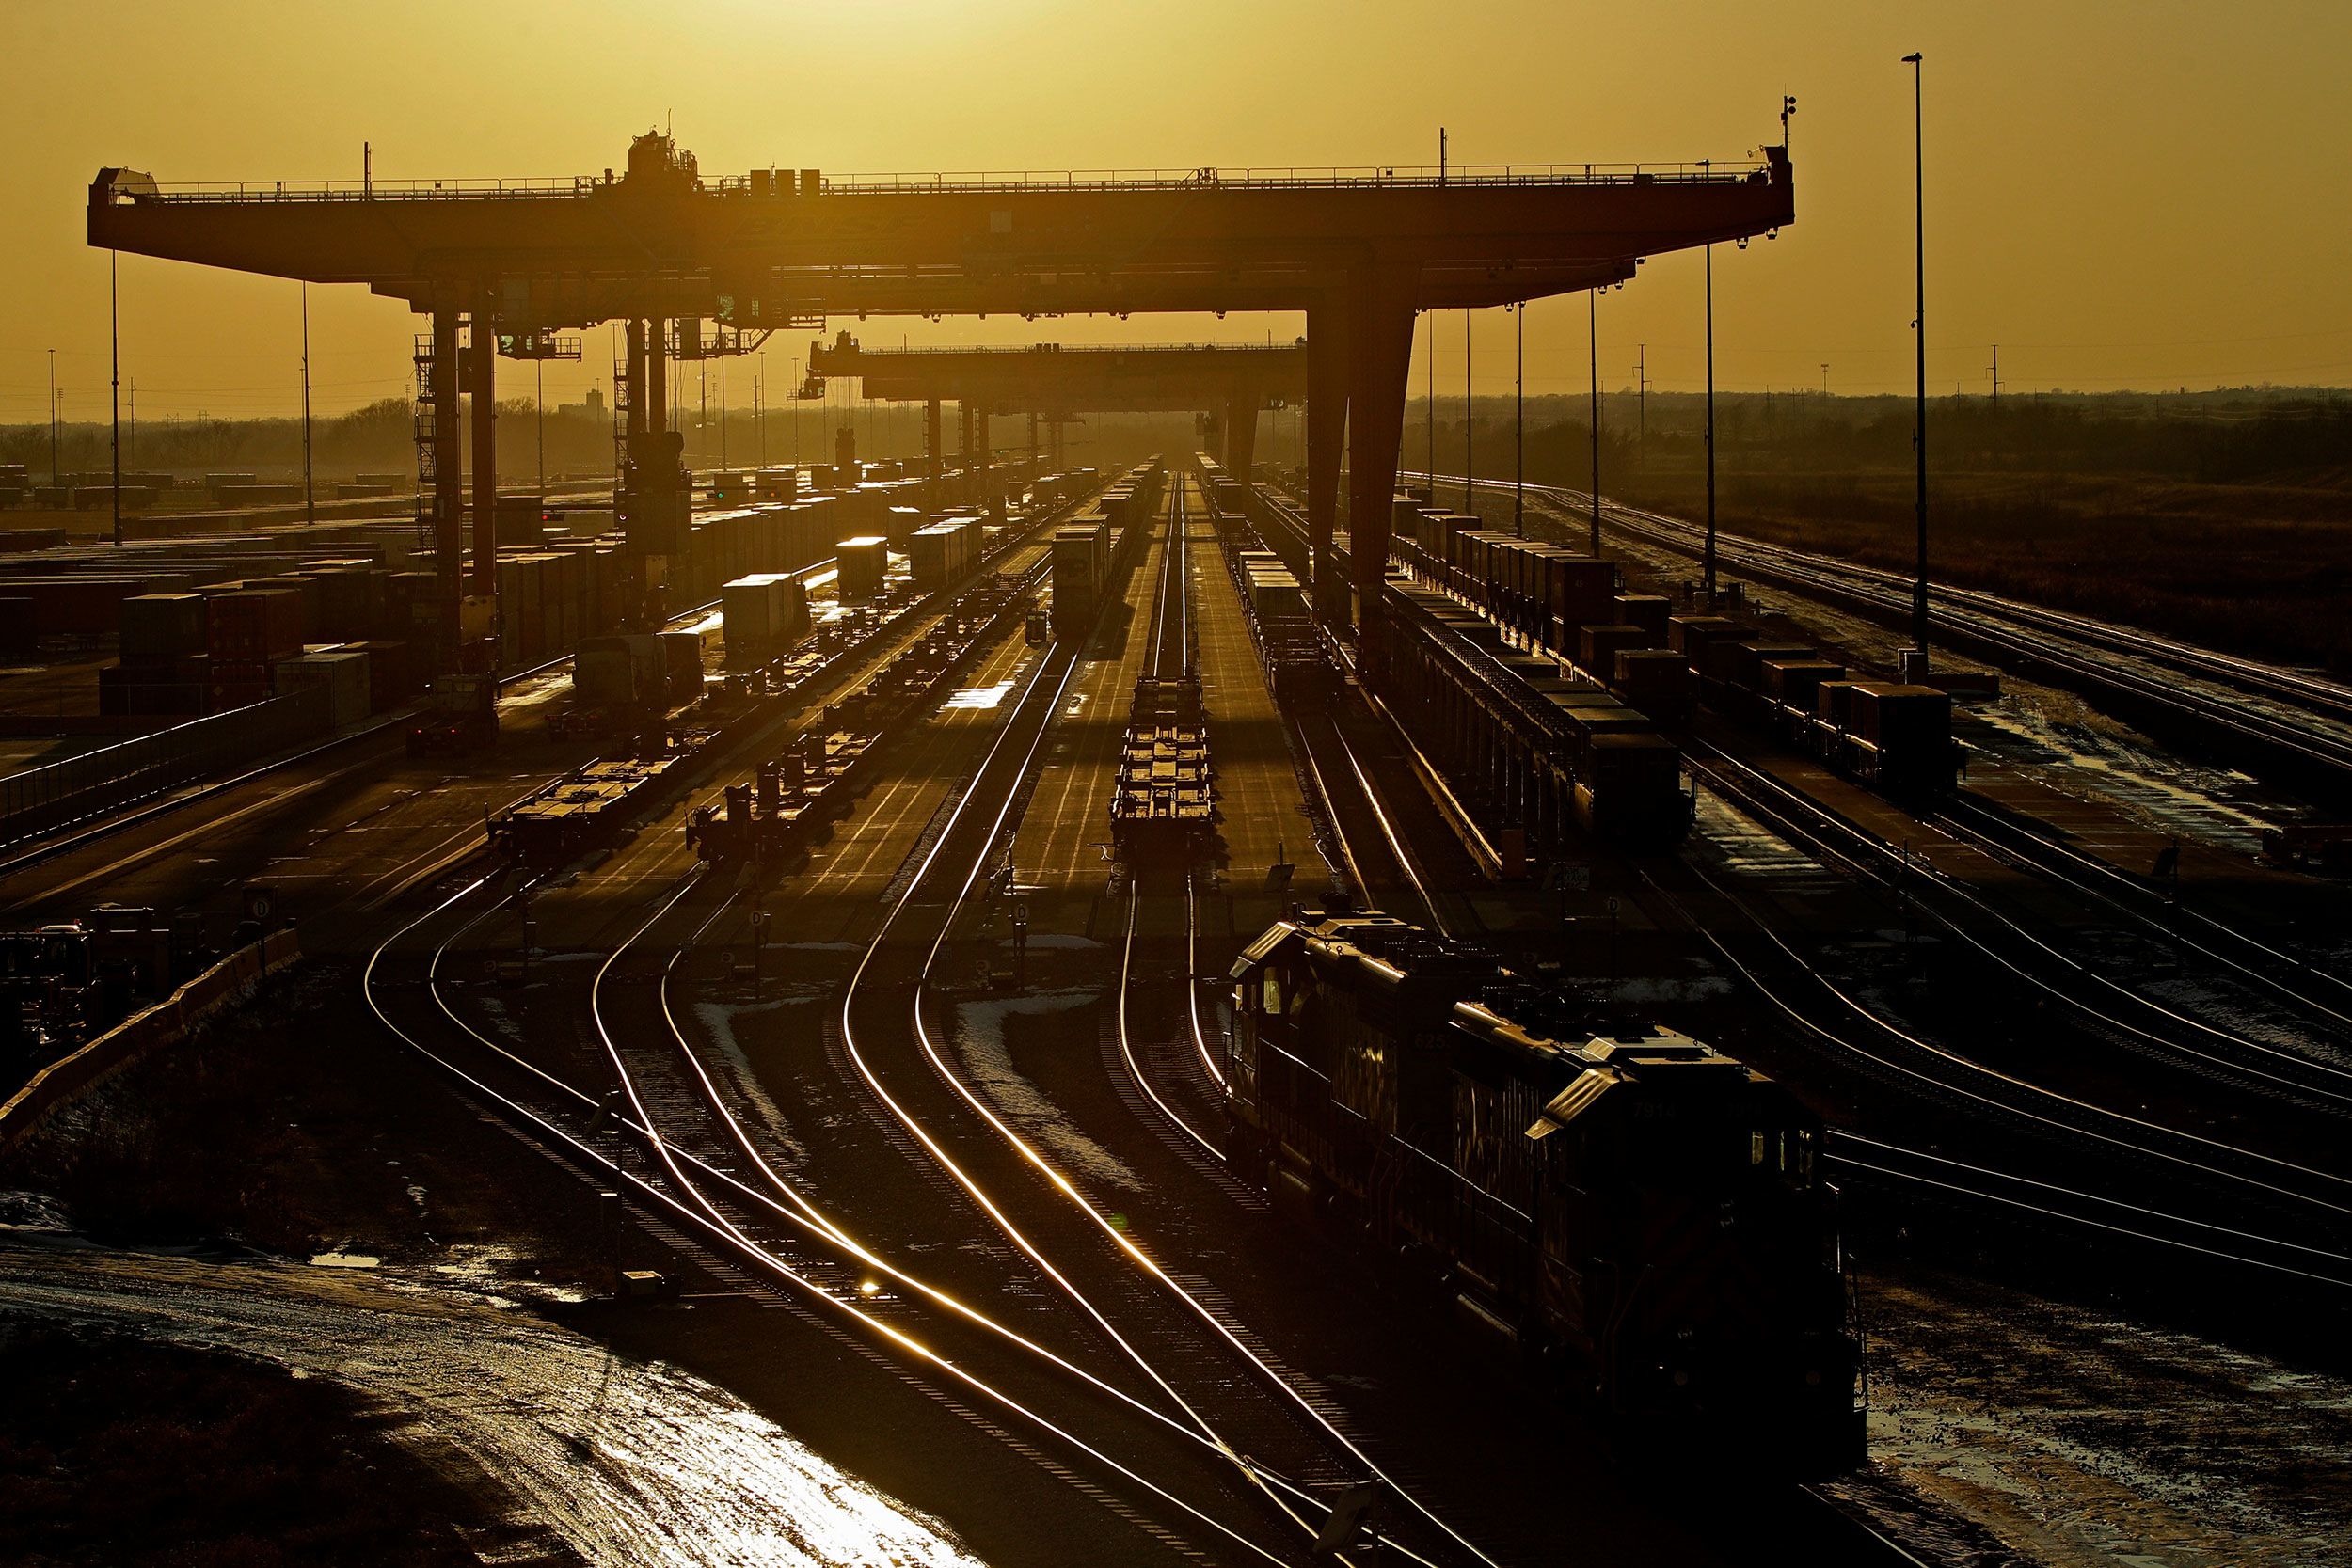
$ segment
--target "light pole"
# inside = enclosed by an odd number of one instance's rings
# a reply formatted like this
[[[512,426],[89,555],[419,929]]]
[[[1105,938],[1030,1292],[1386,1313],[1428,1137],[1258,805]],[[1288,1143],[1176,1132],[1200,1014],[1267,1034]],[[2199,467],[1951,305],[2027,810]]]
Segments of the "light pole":
[[[1472,444],[1474,417],[1471,388],[1471,331],[1472,314],[1470,309],[1465,308],[1465,446],[1464,477],[1465,515],[1475,516]]]
[[[1717,497],[1716,492],[1713,343],[1712,337],[1711,244],[1705,247],[1706,349],[1705,452],[1706,460],[1706,529],[1703,563],[1703,587],[1708,611],[1714,608],[1716,586]]]
[[[1600,552],[1600,529],[1598,399],[1597,329],[1597,303],[1598,289],[1588,290],[1588,365],[1590,377],[1591,476],[1590,553],[1597,559]]]
[[[308,328],[307,284],[307,279],[301,285],[302,376],[302,426],[306,526],[315,526],[311,430],[310,358],[310,343]]]
[[[118,548],[123,544],[121,492],[121,421],[119,337],[119,255],[110,249],[110,336],[112,418],[112,542]]]
[[[1916,462],[1916,568],[1913,596],[1913,629],[1917,673],[1925,674],[1929,657],[1927,410],[1924,314],[1923,56],[1915,52],[1903,58],[1915,68],[1915,261],[1916,300],[1914,325],[1916,355],[1916,418],[1915,440]]]
[[[49,351],[49,415],[51,457],[51,480],[53,490],[59,483],[58,427],[58,395],[56,382],[55,366],[56,350],[52,347]]]
[[[1519,301],[1513,309],[1516,326],[1515,409],[1515,487],[1513,518],[1515,534],[1524,538],[1524,318],[1528,301]]]
[[[1435,310],[1428,311],[1428,388],[1426,414],[1428,457],[1426,477],[1431,505],[1436,505],[1435,479],[1435,432],[1437,365],[1435,327]],[[1441,147],[1443,135],[1441,129]]]

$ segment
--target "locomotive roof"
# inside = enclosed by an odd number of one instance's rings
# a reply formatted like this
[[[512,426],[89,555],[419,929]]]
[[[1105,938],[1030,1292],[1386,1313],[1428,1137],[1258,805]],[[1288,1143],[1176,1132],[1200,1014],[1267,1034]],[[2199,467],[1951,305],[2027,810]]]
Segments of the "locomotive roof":
[[[1401,988],[1425,976],[1434,983],[1443,979],[1453,990],[1475,989],[1477,981],[1500,973],[1492,955],[1446,942],[1421,927],[1376,911],[1330,915],[1316,922],[1279,920],[1242,951],[1230,971],[1229,979],[1243,980],[1279,952],[1294,951],[1318,964],[1350,972],[1355,977],[1391,988]]]
[[[1454,1024],[1485,1039],[1560,1061],[1565,1066],[1606,1069],[1627,1078],[1645,1078],[1672,1072],[1679,1082],[1704,1075],[1730,1080],[1750,1077],[1750,1069],[1699,1039],[1661,1024],[1638,1033],[1584,1036],[1552,1031],[1540,1020],[1510,1017],[1481,1001],[1463,1001],[1454,1007]]]

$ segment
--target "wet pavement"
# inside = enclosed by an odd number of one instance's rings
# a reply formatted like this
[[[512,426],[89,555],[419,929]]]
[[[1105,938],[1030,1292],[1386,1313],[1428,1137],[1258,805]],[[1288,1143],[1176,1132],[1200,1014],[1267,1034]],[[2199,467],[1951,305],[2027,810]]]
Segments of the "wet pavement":
[[[224,1260],[103,1250],[21,1231],[0,1240],[0,1318],[99,1327],[257,1359],[351,1386],[399,1418],[391,1434],[442,1467],[476,1481],[508,1529],[558,1555],[618,1568],[694,1568],[698,1565],[960,1565],[977,1562],[945,1529],[835,1467],[725,1390],[661,1362],[629,1359],[492,1295],[459,1292],[418,1277],[262,1260]]]
[[[1871,1331],[1871,1474],[1833,1489],[1866,1504],[1915,1548],[1941,1560],[1988,1562],[1981,1539],[1993,1537],[2016,1560],[2066,1568],[2115,1563],[2138,1568],[2201,1568],[2220,1564],[2314,1568],[2352,1562],[2352,1382],[2174,1330],[2151,1328],[2123,1316],[1945,1274],[1917,1272],[1866,1278],[1862,1297]],[[1913,1515],[1904,1496],[1930,1500],[1976,1529]]]

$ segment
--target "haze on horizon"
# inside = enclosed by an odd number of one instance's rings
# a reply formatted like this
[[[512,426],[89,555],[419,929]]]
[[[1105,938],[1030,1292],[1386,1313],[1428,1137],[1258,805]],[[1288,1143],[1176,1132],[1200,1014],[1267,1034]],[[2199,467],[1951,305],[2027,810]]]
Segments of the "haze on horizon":
[[[0,187],[14,243],[0,259],[0,424],[41,421],[53,346],[69,421],[105,419],[107,257],[84,244],[85,188],[100,166],[122,164],[168,182],[358,179],[364,139],[379,180],[574,175],[619,165],[629,136],[666,120],[711,175],[773,166],[837,171],[1381,166],[1434,164],[1441,123],[1457,164],[1732,160],[1777,135],[1780,95],[1794,94],[1798,222],[1776,241],[1716,255],[1717,376],[1724,389],[1802,387],[1851,393],[1908,390],[1911,372],[1911,74],[1900,55],[1925,52],[1931,391],[1984,392],[1996,342],[2004,391],[2352,384],[2352,211],[2341,198],[2352,8],[2312,1],[1986,4],[1936,10],[1800,0],[1778,6],[1365,3],[1341,6],[1149,0],[1111,8],[1048,0],[791,8],[750,0],[687,0],[658,12],[611,0],[558,7],[437,0],[358,12],[250,0],[174,8],[15,0],[0,17],[21,127]],[[127,256],[121,262],[123,370],[143,418],[290,414],[299,403],[297,285]],[[1640,342],[1655,389],[1702,385],[1701,258],[1661,257],[1599,306],[1603,386],[1629,387]],[[314,406],[326,415],[407,392],[413,316],[354,287],[310,291]],[[871,342],[1287,341],[1303,328],[1296,315],[844,322]],[[1581,391],[1587,375],[1584,300],[1537,301],[1527,319],[1527,390]],[[1471,370],[1482,396],[1511,390],[1513,318],[1494,309],[1476,316]],[[548,367],[550,404],[609,383],[612,355],[593,332],[582,363]],[[1452,311],[1437,323],[1438,394],[1461,394],[1464,322]],[[768,354],[778,394],[805,342],[778,336]]]

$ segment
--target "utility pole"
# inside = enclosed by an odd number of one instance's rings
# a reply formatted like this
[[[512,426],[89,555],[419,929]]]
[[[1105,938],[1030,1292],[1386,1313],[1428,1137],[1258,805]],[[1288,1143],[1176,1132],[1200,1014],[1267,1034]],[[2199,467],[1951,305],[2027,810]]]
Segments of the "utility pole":
[[[1991,403],[1993,411],[1997,414],[1997,409],[2000,382],[1998,360],[1998,345],[1994,343],[1992,347],[1992,362],[1990,368],[1992,386]]]
[[[1916,302],[1914,325],[1916,353],[1916,423],[1915,428],[1917,546],[1913,601],[1913,629],[1918,673],[1925,675],[1929,656],[1927,409],[1924,309],[1923,59],[1920,53],[1903,57],[1915,70],[1915,249]]]
[[[1826,402],[1830,395],[1830,364],[1824,361],[1820,367],[1822,374],[1823,394]]]
[[[135,376],[131,379],[127,391],[127,414],[126,420],[128,427],[127,443],[133,453],[133,460],[135,461],[135,436],[136,430],[135,408]]]
[[[1708,610],[1711,611],[1715,601],[1716,582],[1717,497],[1716,488],[1713,341],[1712,335],[1711,244],[1705,247],[1706,358],[1705,439],[1707,515],[1703,564],[1703,582]]]
[[[1645,342],[1639,345],[1637,355],[1637,444],[1645,441],[1645,400],[1646,396]]]
[[[722,412],[720,427],[720,467],[723,470],[728,467],[728,401],[726,380],[726,359],[723,357],[719,360]]]
[[[49,351],[49,415],[51,456],[51,481],[53,488],[59,484],[58,399],[55,370],[56,350],[52,347]]]
[[[110,333],[112,434],[112,540],[117,548],[123,544],[121,493],[121,410],[119,334],[119,259],[117,253],[110,249]]]
[[[301,285],[302,373],[302,430],[306,526],[314,526],[316,521],[313,483],[310,395],[310,342],[308,330],[307,284],[306,279]]]
[[[1597,322],[1597,300],[1598,292],[1597,288],[1588,291],[1588,363],[1590,377],[1591,477],[1590,553],[1597,559],[1600,552],[1599,443]]]
[[[543,501],[547,486],[544,441],[544,359],[534,360],[535,378],[534,407],[537,469],[537,482]]]

